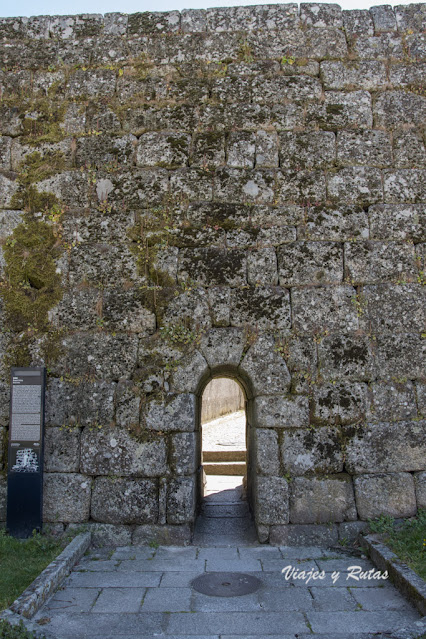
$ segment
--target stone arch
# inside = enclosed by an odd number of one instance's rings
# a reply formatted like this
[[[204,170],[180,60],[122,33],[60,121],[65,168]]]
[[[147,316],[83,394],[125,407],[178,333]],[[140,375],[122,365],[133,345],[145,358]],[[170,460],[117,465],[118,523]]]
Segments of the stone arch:
[[[211,369],[201,378],[196,392],[195,429],[197,436],[198,445],[197,452],[198,463],[197,488],[197,505],[199,505],[202,498],[202,487],[203,483],[202,470],[201,418],[203,393],[206,387],[211,380],[219,378],[226,378],[231,379],[239,385],[243,393],[246,418],[246,437],[247,455],[246,468],[247,490],[247,497],[250,508],[253,509],[252,505],[253,501],[253,487],[254,470],[251,440],[252,442],[253,416],[253,405],[254,399],[253,386],[249,377],[241,373],[236,365],[222,364]]]
[[[211,328],[202,337],[198,348],[185,358],[176,371],[173,391],[180,393],[190,393],[194,398],[194,431],[196,435],[197,458],[200,462],[196,479],[197,491],[200,495],[201,454],[200,427],[202,393],[208,382],[215,377],[230,377],[239,383],[246,397],[247,441],[247,493],[260,541],[268,541],[271,526],[287,524],[289,507],[288,482],[280,475],[278,437],[275,428],[277,419],[281,420],[283,415],[276,415],[285,410],[288,402],[285,397],[290,389],[291,378],[285,361],[272,334],[263,334],[236,327]],[[194,501],[194,519],[196,506]]]

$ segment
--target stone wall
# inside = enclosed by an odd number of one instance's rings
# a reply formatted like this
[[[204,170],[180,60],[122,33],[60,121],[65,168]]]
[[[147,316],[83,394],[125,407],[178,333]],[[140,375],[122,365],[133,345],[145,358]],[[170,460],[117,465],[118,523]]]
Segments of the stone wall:
[[[48,379],[44,519],[58,529],[90,522],[109,539],[137,543],[149,540],[183,542],[189,539],[196,511],[200,459],[199,434],[200,396],[209,379],[225,374],[239,380],[247,394],[249,431],[249,492],[260,540],[281,543],[349,538],[367,519],[381,515],[410,516],[425,504],[425,282],[424,139],[425,5],[383,6],[364,11],[343,11],[335,4],[289,4],[175,12],[0,19],[0,196],[2,329],[1,333],[0,442],[7,436],[10,365],[47,365]],[[0,479],[0,520],[4,520],[5,477]]]

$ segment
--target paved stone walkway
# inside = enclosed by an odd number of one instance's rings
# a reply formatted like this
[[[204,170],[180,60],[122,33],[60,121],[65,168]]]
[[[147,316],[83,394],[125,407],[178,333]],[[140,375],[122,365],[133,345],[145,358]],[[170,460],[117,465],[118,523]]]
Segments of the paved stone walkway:
[[[286,547],[282,548],[255,545],[219,547],[125,547],[109,550],[93,551],[78,564],[63,586],[37,614],[36,619],[59,637],[77,639],[95,638],[110,639],[151,639],[155,637],[182,639],[228,639],[232,637],[280,639],[319,637],[330,639],[371,638],[376,632],[394,630],[418,619],[419,615],[387,581],[357,581],[348,577],[348,567],[356,564],[369,571],[373,566],[368,560],[338,551],[330,551],[314,547]],[[263,582],[258,592],[238,597],[213,597],[201,594],[191,588],[191,581],[203,572],[234,571],[256,575]],[[286,579],[280,570],[290,565],[300,570],[325,571],[325,578],[307,584],[299,579]],[[332,575],[337,570],[341,574],[333,585]]]

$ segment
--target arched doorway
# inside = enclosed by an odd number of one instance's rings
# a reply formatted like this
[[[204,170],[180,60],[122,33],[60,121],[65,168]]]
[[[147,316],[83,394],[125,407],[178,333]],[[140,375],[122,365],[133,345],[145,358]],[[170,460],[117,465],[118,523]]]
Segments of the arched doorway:
[[[198,397],[198,422],[200,449],[199,454],[199,470],[197,510],[198,515],[195,527],[194,542],[218,544],[252,542],[256,540],[256,534],[251,512],[251,477],[250,450],[251,422],[250,418],[251,394],[247,384],[229,370],[222,371],[218,368],[200,386]]]

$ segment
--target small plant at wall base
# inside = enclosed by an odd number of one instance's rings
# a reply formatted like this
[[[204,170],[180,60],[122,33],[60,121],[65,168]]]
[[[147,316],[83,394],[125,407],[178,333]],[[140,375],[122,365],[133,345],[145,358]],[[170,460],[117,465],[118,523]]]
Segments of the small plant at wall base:
[[[401,524],[397,524],[392,517],[386,516],[382,516],[378,519],[374,521],[369,521],[369,527],[371,532],[381,534],[385,542],[398,557],[423,578],[426,579],[426,509],[419,509],[417,516],[406,520]]]
[[[19,624],[13,625],[5,620],[0,620],[0,639],[35,639],[36,637],[35,633],[31,631],[27,630],[22,620],[20,620]],[[45,639],[44,635],[39,637],[39,639]]]

